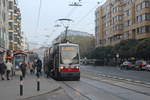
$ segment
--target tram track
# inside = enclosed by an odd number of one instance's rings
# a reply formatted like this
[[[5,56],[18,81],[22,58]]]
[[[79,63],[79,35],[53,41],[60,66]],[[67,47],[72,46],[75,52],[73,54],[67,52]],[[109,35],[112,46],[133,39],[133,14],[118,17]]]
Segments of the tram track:
[[[146,96],[150,96],[150,93],[144,91],[140,91],[135,89],[130,88],[116,84],[117,83],[112,83],[106,80],[112,80],[118,82],[123,82],[125,81],[121,81],[116,79],[114,80],[110,78],[102,77],[102,78],[95,76],[97,77],[94,77],[90,75],[91,76],[87,75],[82,75],[83,78],[88,78],[86,79],[94,80],[100,82],[101,82],[114,86],[128,90],[136,93],[142,94]],[[136,83],[137,86],[142,86],[146,88],[150,89],[150,87],[145,86],[140,84],[141,85],[139,85]],[[126,84],[133,85],[135,85],[135,83],[130,82],[132,83],[127,83],[126,81]]]
[[[104,92],[108,93],[120,99],[119,100],[129,100],[125,98],[120,96],[119,96],[115,94],[107,91],[106,90],[100,88],[102,88],[97,87],[82,80],[79,81],[82,82],[83,84],[86,84],[89,85],[90,87],[93,87],[93,88],[101,90],[101,91],[104,91]],[[82,96],[88,100],[94,100],[91,98],[85,95],[85,94],[77,90],[77,89],[70,85],[67,82],[64,82],[64,81],[62,83],[69,88],[72,89],[74,91],[80,94]],[[118,99],[117,100],[118,100]]]
[[[84,94],[78,90],[74,88],[70,85],[68,84],[64,81],[62,83],[66,86],[68,87],[79,94],[83,97],[87,99],[88,100],[92,100],[92,99]]]

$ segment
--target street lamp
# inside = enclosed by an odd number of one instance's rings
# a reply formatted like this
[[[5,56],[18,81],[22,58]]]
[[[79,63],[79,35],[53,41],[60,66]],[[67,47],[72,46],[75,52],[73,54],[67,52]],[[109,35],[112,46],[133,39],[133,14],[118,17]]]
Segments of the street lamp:
[[[56,20],[62,23],[61,24],[65,27],[65,35],[64,42],[67,42],[67,35],[70,22],[74,22],[73,21],[72,19],[63,18],[61,19]]]

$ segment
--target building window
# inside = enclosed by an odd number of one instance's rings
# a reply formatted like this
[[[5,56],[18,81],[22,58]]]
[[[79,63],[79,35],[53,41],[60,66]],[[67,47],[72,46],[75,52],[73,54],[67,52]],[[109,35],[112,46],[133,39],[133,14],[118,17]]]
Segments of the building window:
[[[144,26],[137,28],[137,34],[149,33],[150,31],[150,26]]]
[[[121,15],[113,17],[112,21],[113,25],[115,22],[123,20],[123,16]]]
[[[150,13],[146,13],[145,16],[145,20],[148,21],[150,20]]]
[[[117,6],[113,8],[113,13],[120,12],[118,11],[123,11],[123,6]]]
[[[150,13],[147,13],[137,16],[137,22],[148,21],[150,21]]]
[[[123,24],[118,24],[120,25],[113,26],[112,30],[114,31],[123,30]]]
[[[141,9],[148,8],[150,7],[150,2],[147,0],[145,1],[144,1],[136,6],[137,11],[140,11]]]
[[[127,10],[126,12],[125,10],[124,16],[130,16],[131,14],[131,10]]]
[[[9,12],[9,19],[12,20],[13,20],[13,12]]]
[[[15,33],[14,37],[14,41],[17,42],[18,40],[17,39],[17,35]]]
[[[149,8],[149,1],[144,1],[142,4],[142,9],[145,8]]]
[[[9,32],[9,40],[13,40],[13,33],[11,32]]]
[[[124,22],[124,26],[126,27],[131,25],[131,20],[128,20]]]
[[[9,29],[12,30],[13,30],[13,23],[11,22],[9,22]]]
[[[13,2],[11,1],[9,1],[9,9],[11,9],[12,11],[13,7]]]

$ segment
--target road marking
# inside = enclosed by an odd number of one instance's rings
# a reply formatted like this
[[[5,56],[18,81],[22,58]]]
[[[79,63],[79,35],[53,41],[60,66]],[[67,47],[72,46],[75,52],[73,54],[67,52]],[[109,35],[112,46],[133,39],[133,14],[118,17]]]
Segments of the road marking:
[[[119,77],[113,76],[114,79],[117,79]]]
[[[136,81],[138,80],[134,81],[136,83],[143,83],[140,81]]]
[[[118,77],[120,78],[117,79],[124,80],[125,78]]]
[[[127,81],[132,82],[134,80],[130,79],[124,79]]]

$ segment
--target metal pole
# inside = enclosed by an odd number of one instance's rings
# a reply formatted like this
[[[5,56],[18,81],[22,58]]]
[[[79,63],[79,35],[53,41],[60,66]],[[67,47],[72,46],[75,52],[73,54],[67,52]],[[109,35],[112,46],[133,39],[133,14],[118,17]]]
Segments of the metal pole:
[[[66,28],[65,35],[65,41],[67,41],[67,39],[68,29],[69,27],[68,26],[64,27]]]
[[[21,74],[20,79],[20,96],[24,95],[23,94],[23,78]]]
[[[37,91],[40,91],[40,76],[38,71],[37,74]]]

